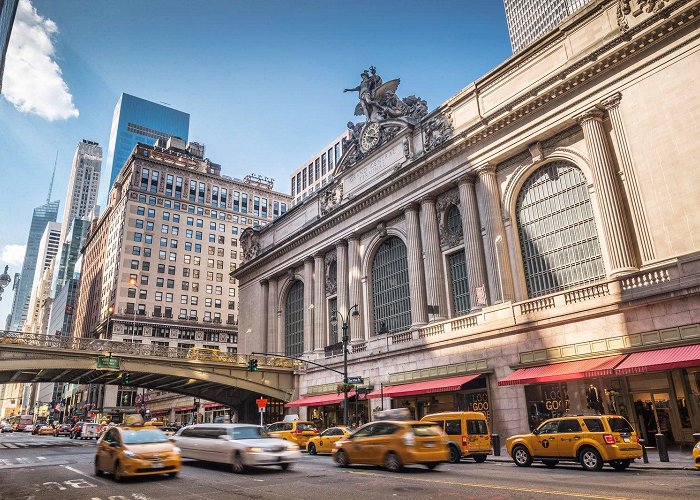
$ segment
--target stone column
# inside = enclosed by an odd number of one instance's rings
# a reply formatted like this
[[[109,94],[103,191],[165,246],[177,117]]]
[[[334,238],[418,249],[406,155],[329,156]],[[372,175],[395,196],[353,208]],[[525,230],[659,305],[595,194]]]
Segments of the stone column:
[[[481,200],[480,207],[484,209],[485,229],[485,245],[490,288],[491,302],[505,302],[514,300],[513,281],[505,229],[501,210],[500,191],[498,184],[495,165],[484,165],[478,172]]]
[[[304,269],[303,273],[304,277],[304,353],[312,352],[314,348],[314,308],[310,307],[314,301],[314,279],[313,275],[314,267],[314,259],[308,256],[304,261]]]
[[[616,180],[615,168],[610,150],[606,140],[603,122],[604,112],[594,107],[581,115],[578,120],[583,130],[585,140],[588,150],[596,188],[600,215],[603,222],[603,228],[608,246],[610,267],[609,275],[613,276],[636,270],[631,237],[626,219],[624,215],[624,207],[619,185]]]
[[[407,233],[408,266],[412,325],[412,327],[416,327],[424,325],[428,323],[427,312],[426,292],[421,245],[421,240],[418,210],[418,205],[415,203],[410,203],[404,210],[406,219]]]
[[[325,285],[326,281],[325,274],[325,263],[323,254],[319,253],[314,255],[315,268],[314,285],[314,349],[321,352],[327,344],[327,331],[326,327],[327,321]]]
[[[431,317],[438,322],[447,318],[448,306],[445,290],[445,275],[443,269],[436,207],[434,198],[430,197],[421,200],[420,219],[425,269],[427,300],[428,305],[437,306],[439,312]]]
[[[257,334],[261,341],[260,348],[261,352],[268,352],[268,334],[269,324],[267,312],[268,308],[269,288],[269,282],[266,278],[260,281],[261,288],[260,293],[260,304],[263,314],[261,315],[260,330]]]
[[[348,308],[357,305],[359,314],[363,315],[365,314],[362,297],[361,266],[360,245],[359,236],[354,234],[348,238],[348,265],[349,269],[348,278],[349,299],[348,304]],[[357,342],[365,340],[364,327],[364,323],[357,318],[353,320],[348,320],[350,327],[350,341]],[[346,315],[347,309],[342,309],[342,314]]]
[[[278,291],[278,281],[274,278],[269,279],[267,305],[268,342],[267,345],[268,352],[276,352],[280,353],[283,347],[278,342],[278,317],[277,313],[279,309],[278,304],[277,289]]]
[[[460,212],[463,230],[465,258],[470,297],[470,306],[471,310],[479,309],[488,303],[488,288],[484,254],[483,240],[481,230],[475,186],[476,179],[474,175],[466,175],[458,180],[458,184],[460,200]],[[476,287],[483,287],[486,304],[476,305]]]
[[[627,195],[627,199],[630,206],[633,226],[637,237],[643,264],[655,259],[655,250],[648,226],[644,207],[642,202],[637,179],[623,124],[619,106],[622,97],[620,92],[601,102],[608,112],[615,135],[621,160],[623,186]]]
[[[348,242],[345,240],[341,240],[336,244],[337,258],[336,266],[337,284],[337,309],[343,315],[347,314],[348,306]],[[341,326],[342,322],[340,318],[338,318],[338,335],[341,336]]]

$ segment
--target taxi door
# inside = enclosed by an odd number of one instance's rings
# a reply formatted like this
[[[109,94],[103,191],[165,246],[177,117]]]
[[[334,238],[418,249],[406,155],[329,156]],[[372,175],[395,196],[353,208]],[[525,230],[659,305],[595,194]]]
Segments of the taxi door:
[[[575,451],[577,444],[583,437],[582,428],[578,419],[574,418],[560,420],[558,431],[558,452],[560,457],[575,457]]]
[[[398,438],[395,434],[399,427],[395,424],[384,422],[380,422],[373,427],[371,435],[365,441],[365,445],[367,457],[367,463],[382,465],[387,449],[396,449],[400,445],[394,441]]]
[[[534,457],[558,457],[558,431],[559,421],[551,421],[543,424],[539,427],[537,434],[531,435],[531,445]]]
[[[317,452],[322,453],[330,453],[333,447],[333,444],[340,439],[343,435],[342,430],[335,428],[331,428],[323,432],[319,437]]]
[[[346,452],[351,462],[366,463],[369,458],[371,447],[370,439],[374,428],[378,424],[369,424],[354,433],[345,445]]]
[[[487,424],[485,420],[477,419],[469,419],[467,422],[469,449],[470,453],[480,452],[485,453],[491,453],[491,448],[490,437]]]
[[[99,443],[97,447],[97,452],[99,464],[99,468],[104,471],[109,472],[113,471],[113,465],[119,452],[119,432],[115,429],[110,429]],[[112,446],[114,442],[117,446]]]

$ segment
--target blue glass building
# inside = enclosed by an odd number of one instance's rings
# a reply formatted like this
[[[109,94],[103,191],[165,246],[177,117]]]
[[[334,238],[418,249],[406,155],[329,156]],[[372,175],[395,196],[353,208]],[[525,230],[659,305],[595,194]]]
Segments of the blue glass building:
[[[19,0],[0,0],[0,89],[1,91],[6,53],[8,48],[11,31],[17,8]]]
[[[189,114],[137,97],[123,93],[115,106],[108,148],[107,167],[110,174],[109,190],[111,188],[115,179],[128,158],[134,146],[139,142],[152,145],[159,138],[166,139],[171,136],[178,137],[187,142],[189,131]]]

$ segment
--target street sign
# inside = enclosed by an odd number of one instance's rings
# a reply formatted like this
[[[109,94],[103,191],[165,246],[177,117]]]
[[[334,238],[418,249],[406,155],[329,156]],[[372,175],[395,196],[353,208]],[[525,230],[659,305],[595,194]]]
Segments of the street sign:
[[[96,368],[99,369],[116,370],[120,370],[120,357],[104,356],[99,356],[97,359],[97,363]]]
[[[263,405],[262,407],[259,407],[259,413],[265,413],[266,409]]]
[[[268,401],[266,398],[258,398],[260,399],[256,399],[256,401],[258,408],[263,408],[263,410],[266,406]]]
[[[355,377],[348,377],[348,383],[351,384],[363,384],[364,382],[362,377],[358,376],[353,376]]]

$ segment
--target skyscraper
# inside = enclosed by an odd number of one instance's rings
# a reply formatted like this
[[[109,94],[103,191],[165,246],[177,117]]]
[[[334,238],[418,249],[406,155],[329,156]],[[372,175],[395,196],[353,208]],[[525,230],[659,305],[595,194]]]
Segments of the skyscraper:
[[[516,53],[560,24],[564,19],[584,6],[592,0],[504,0],[505,10],[513,53]]]
[[[113,187],[114,181],[130,154],[134,146],[139,142],[152,144],[158,139],[166,140],[171,136],[178,137],[187,143],[189,131],[189,114],[127,94],[123,93],[115,106],[108,149],[107,167],[110,174],[109,188]]]
[[[55,259],[58,254],[61,229],[61,223],[49,221],[42,235],[39,245],[28,310],[23,330],[30,333],[45,333],[45,328],[48,323],[48,313],[51,304],[47,302],[51,295],[51,278],[56,263]]]
[[[19,0],[0,0],[0,91],[2,88],[2,82],[4,71],[5,60],[12,28]]]
[[[72,226],[73,220],[77,218],[85,219],[92,210],[96,202],[100,181],[102,158],[102,149],[98,143],[82,139],[78,144],[73,159],[62,221],[63,225],[61,240],[62,244]]]

